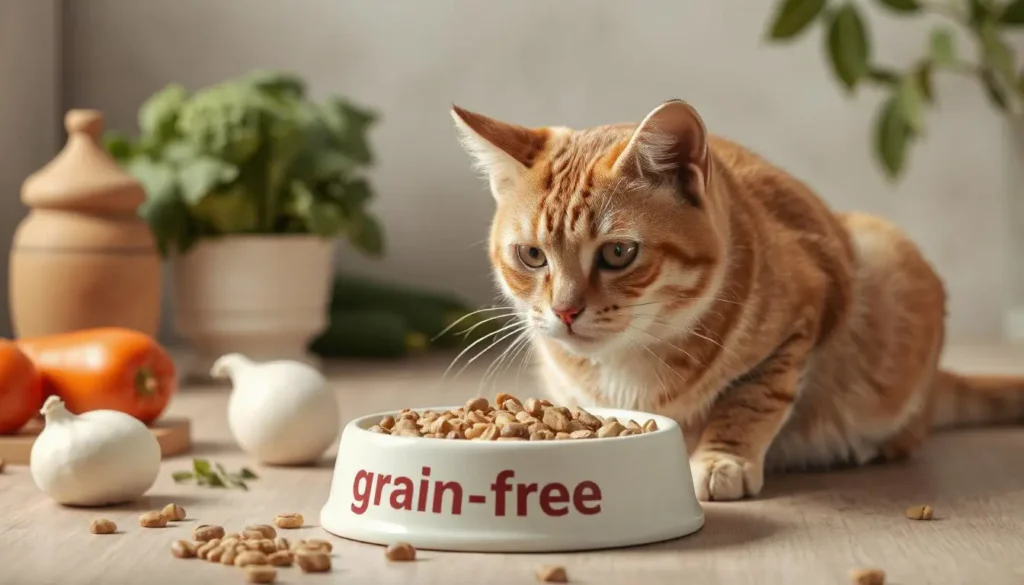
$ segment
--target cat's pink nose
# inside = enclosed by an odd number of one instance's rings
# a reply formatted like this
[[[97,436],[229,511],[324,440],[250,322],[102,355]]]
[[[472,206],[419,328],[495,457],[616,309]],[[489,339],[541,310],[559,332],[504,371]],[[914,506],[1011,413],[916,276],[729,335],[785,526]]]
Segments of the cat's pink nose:
[[[570,326],[579,316],[585,308],[584,304],[571,306],[552,307],[552,310],[563,323]]]

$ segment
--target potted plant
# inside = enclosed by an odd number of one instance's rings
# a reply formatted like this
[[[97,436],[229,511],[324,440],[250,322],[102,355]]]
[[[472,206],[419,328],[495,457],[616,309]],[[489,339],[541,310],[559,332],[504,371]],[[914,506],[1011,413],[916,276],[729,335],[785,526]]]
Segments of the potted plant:
[[[1019,160],[1024,154],[1024,129],[1020,115],[1024,109],[1024,73],[1005,34],[1009,31],[1024,31],[1024,0],[872,0],[890,14],[907,19],[936,16],[940,22],[932,27],[927,43],[918,59],[900,66],[880,62],[873,52],[870,32],[855,0],[779,0],[770,22],[767,37],[774,42],[788,42],[798,38],[816,22],[825,28],[824,48],[833,76],[847,95],[853,96],[864,85],[876,86],[888,94],[877,110],[871,143],[873,151],[887,178],[894,182],[905,172],[911,145],[924,137],[926,111],[935,101],[932,80],[935,75],[946,74],[966,76],[977,81],[993,106],[1006,114],[1011,144]],[[1024,340],[1024,275],[1017,265],[1016,305],[1006,314],[1005,333],[1013,340]],[[1018,248],[1024,248],[1024,207],[1019,197],[1011,197],[1010,234]],[[956,46],[957,30],[971,39],[976,48],[968,57]],[[1024,180],[1024,174],[1017,170],[1017,181]]]
[[[178,84],[170,85],[150,97],[139,109],[139,136],[133,140],[116,133],[106,137],[107,150],[146,187],[147,199],[140,212],[152,228],[161,253],[172,262],[177,332],[191,343],[203,365],[222,354],[237,351],[256,359],[297,359],[316,363],[307,350],[310,341],[326,327],[335,240],[343,237],[365,254],[377,257],[385,252],[381,225],[367,207],[373,193],[362,172],[374,159],[366,137],[377,115],[342,98],[331,98],[319,103],[308,100],[303,81],[282,72],[255,72],[191,93]]]

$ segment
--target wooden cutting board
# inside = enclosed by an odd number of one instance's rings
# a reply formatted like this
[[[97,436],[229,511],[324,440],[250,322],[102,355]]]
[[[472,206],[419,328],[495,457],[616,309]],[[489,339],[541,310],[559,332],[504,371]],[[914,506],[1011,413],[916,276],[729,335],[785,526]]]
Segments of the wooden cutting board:
[[[162,454],[164,458],[187,452],[191,447],[191,420],[183,418],[169,418],[157,421],[150,429],[160,445]],[[0,435],[0,459],[4,460],[6,464],[21,465],[28,465],[32,446],[36,438],[43,428],[42,418],[36,418],[31,421],[18,433],[14,435]]]

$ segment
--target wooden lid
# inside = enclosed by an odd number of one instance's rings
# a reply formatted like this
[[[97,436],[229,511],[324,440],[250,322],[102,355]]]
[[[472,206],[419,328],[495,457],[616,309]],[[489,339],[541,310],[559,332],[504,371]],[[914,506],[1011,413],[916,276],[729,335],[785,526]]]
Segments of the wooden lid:
[[[64,147],[53,160],[26,179],[22,186],[21,199],[24,204],[32,208],[61,209],[115,214],[136,213],[137,209],[145,200],[145,191],[139,182],[120,168],[116,162],[104,149],[100,142],[103,129],[103,115],[97,110],[75,109],[68,112],[65,117],[65,127],[69,137]]]

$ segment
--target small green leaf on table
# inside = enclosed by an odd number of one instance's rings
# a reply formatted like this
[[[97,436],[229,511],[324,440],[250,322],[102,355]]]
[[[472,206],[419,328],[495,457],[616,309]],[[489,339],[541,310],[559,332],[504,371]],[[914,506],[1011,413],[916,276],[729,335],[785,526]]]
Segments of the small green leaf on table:
[[[217,488],[227,488],[231,487],[248,491],[246,480],[257,479],[257,475],[247,468],[243,468],[237,473],[228,472],[222,464],[211,462],[205,459],[194,458],[192,464],[192,471],[180,471],[172,472],[172,479],[177,483],[182,483],[194,479],[195,485],[199,486]]]

